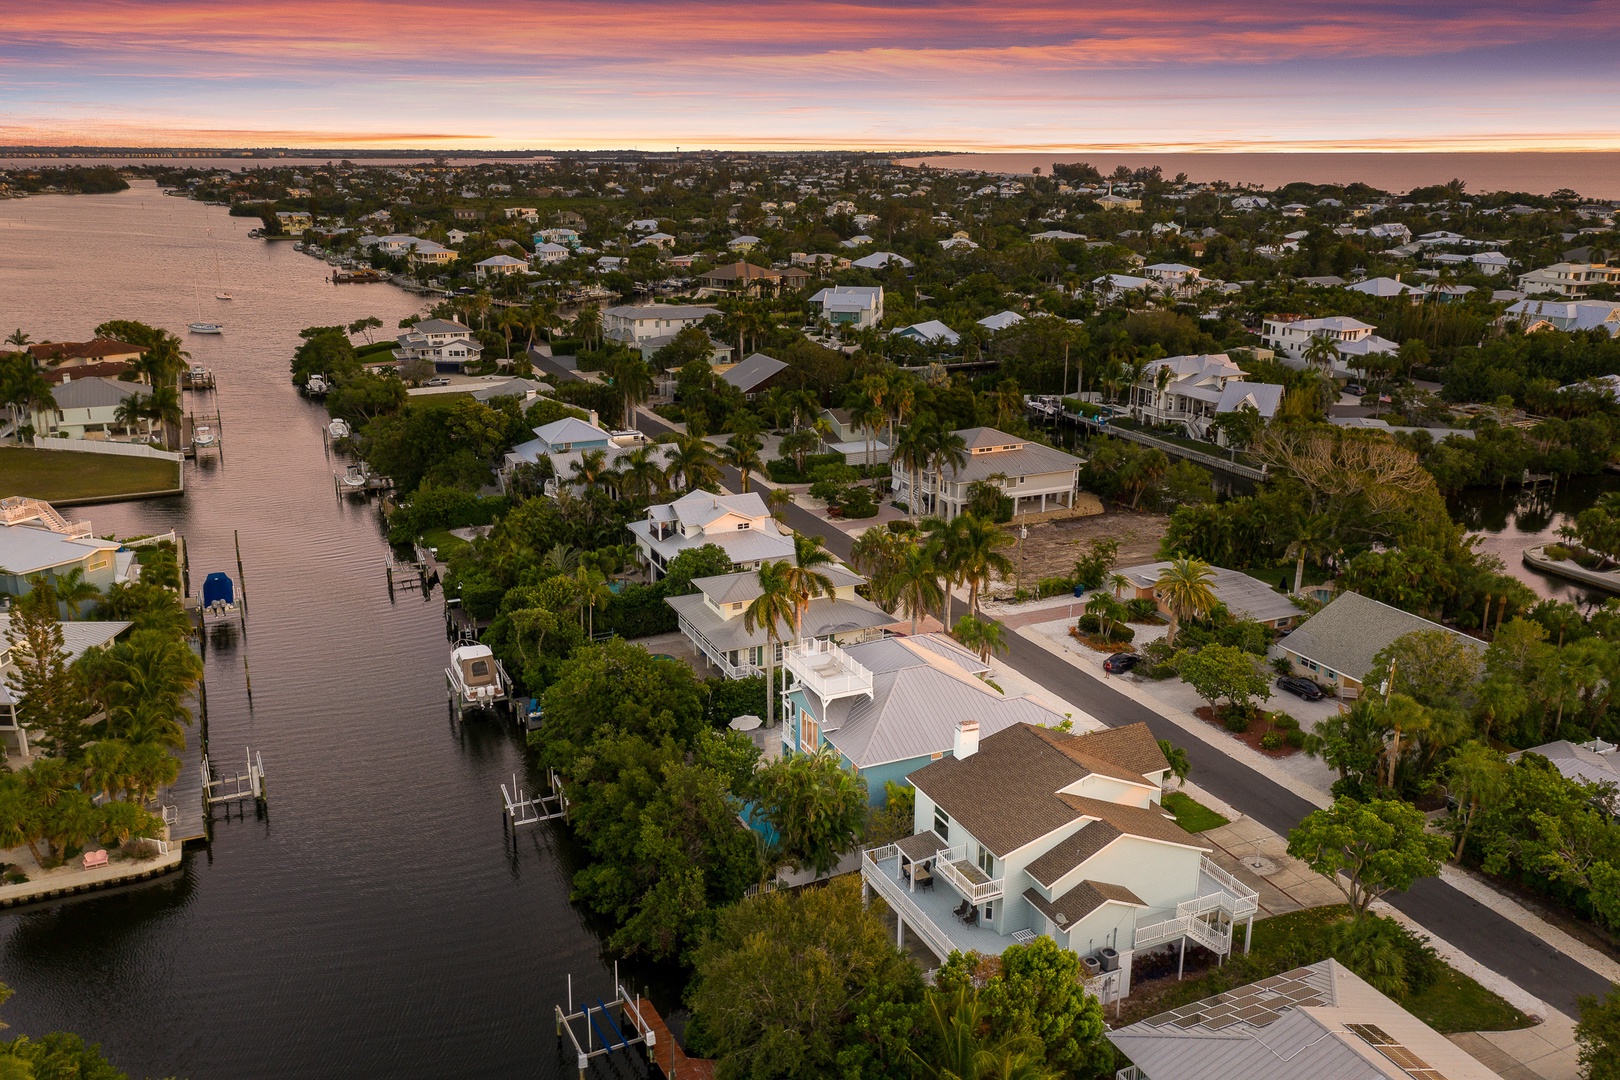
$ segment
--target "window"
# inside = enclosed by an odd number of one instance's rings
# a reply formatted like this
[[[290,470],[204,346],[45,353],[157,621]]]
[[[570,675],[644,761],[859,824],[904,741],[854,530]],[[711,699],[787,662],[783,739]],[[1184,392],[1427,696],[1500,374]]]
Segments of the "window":
[[[995,858],[992,852],[980,844],[977,862],[980,869],[984,872],[987,877],[994,877],[994,868]]]
[[[983,910],[983,918],[985,922],[989,922],[993,920],[993,903],[985,903]]]
[[[815,718],[808,713],[803,713],[801,720],[801,748],[807,753],[813,753],[818,749],[819,739],[819,724]]]
[[[949,833],[950,819],[941,807],[936,806],[934,816],[934,830],[942,840],[949,840]]]
[[[475,660],[471,665],[471,672],[473,676],[477,677],[488,676],[490,668],[487,661],[481,660]]]
[[[748,522],[741,522],[736,527],[737,531],[749,530],[752,525]]]

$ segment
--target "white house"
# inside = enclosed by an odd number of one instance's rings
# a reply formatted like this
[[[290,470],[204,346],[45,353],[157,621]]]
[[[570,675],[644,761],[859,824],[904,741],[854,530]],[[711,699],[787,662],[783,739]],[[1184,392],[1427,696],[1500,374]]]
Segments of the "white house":
[[[882,286],[834,286],[822,289],[810,297],[808,303],[819,308],[821,317],[836,325],[849,326],[854,329],[865,329],[879,325],[883,317],[884,293]]]
[[[1146,293],[1156,284],[1151,278],[1140,276],[1111,273],[1093,279],[1092,286],[1106,302],[1114,302],[1133,292]]]
[[[34,409],[31,419],[36,438],[57,437],[83,439],[93,431],[99,438],[124,429],[118,422],[118,412],[126,399],[133,398],[138,402],[151,395],[152,388],[144,384],[96,376],[76,378],[66,371],[61,373],[62,382],[52,390],[56,407],[43,406]],[[136,421],[136,428],[149,433],[152,427],[149,420]]]
[[[1354,291],[1377,297],[1387,298],[1407,294],[1421,294],[1421,287],[1403,283],[1399,278],[1375,277],[1344,286],[1347,291]]]
[[[1203,287],[1201,269],[1180,263],[1156,263],[1143,267],[1141,274],[1175,295],[1183,296],[1195,293]]]
[[[54,579],[80,571],[84,580],[104,591],[113,584],[139,576],[132,552],[122,551],[120,543],[94,537],[89,521],[70,522],[43,500],[12,496],[0,499],[0,595],[23,596],[31,592],[30,578],[39,575]],[[4,636],[0,636],[0,649],[5,646]]]
[[[672,247],[676,239],[674,235],[661,232],[653,232],[636,241],[631,245],[633,248],[652,247],[663,249],[668,249]]]
[[[476,340],[473,330],[457,322],[439,319],[426,319],[406,329],[397,336],[398,347],[391,353],[396,361],[426,360],[433,363],[436,371],[444,373],[459,372],[469,363],[475,363],[480,358],[483,346]]]
[[[1611,337],[1620,337],[1620,301],[1579,301],[1569,302],[1527,299],[1516,302],[1506,309],[1502,322],[1512,321],[1518,323],[1524,332],[1548,329],[1571,331],[1601,328],[1607,331]]]
[[[960,515],[969,501],[971,485],[981,481],[993,484],[1014,501],[1014,515],[1073,507],[1082,460],[1060,450],[1023,440],[987,426],[956,431],[966,443],[966,462],[959,467],[951,464],[945,470],[927,469],[920,471],[918,491],[913,499],[911,471],[899,461],[891,461],[891,478],[895,498],[921,513],[933,514],[949,520]]]
[[[447,247],[425,239],[416,238],[405,252],[407,262],[412,265],[443,266],[456,261],[459,257],[459,253]]]
[[[954,949],[998,955],[1009,946],[1043,936],[1082,956],[1087,989],[1107,1002],[1129,995],[1134,958],[1145,951],[1183,949],[1189,940],[1224,957],[1233,951],[1234,928],[1251,924],[1258,907],[1256,893],[1208,859],[1209,845],[1186,831],[1159,805],[1168,763],[1145,723],[1075,735],[1024,722],[982,737],[979,722],[960,720],[951,752],[909,774],[915,791],[914,834],[895,844],[863,851],[863,892],[882,895],[899,920],[942,958]]]
[[[552,265],[566,261],[572,254],[571,249],[559,244],[545,242],[536,245],[532,258],[535,263],[541,265]]]
[[[762,242],[761,238],[747,234],[735,238],[728,242],[727,246],[731,251],[739,253],[747,253]]]
[[[910,269],[915,265],[911,260],[892,252],[876,252],[852,261],[851,265],[856,268],[877,270],[886,268],[892,264],[903,269]],[[869,237],[866,242],[871,242]]]
[[[942,344],[946,346],[954,346],[959,344],[960,336],[939,320],[930,320],[908,326],[894,329],[892,335],[911,339],[926,344]]]
[[[993,332],[998,332],[1023,322],[1025,318],[1020,314],[1010,310],[1003,311],[977,320],[977,324]]]
[[[526,261],[503,254],[490,257],[475,264],[476,279],[481,281],[493,277],[503,277],[528,271],[528,265]]]
[[[1314,339],[1325,339],[1333,345],[1339,359],[1332,366],[1330,374],[1336,377],[1348,377],[1352,369],[1358,366],[1355,360],[1377,353],[1396,353],[1400,345],[1373,332],[1376,327],[1344,315],[1316,319],[1293,319],[1279,317],[1263,320],[1262,336],[1264,343],[1297,368],[1304,364],[1306,351]]]
[[[522,220],[531,224],[538,223],[539,213],[537,208],[527,207],[508,207],[503,209],[503,217],[507,220]]]
[[[652,339],[671,337],[681,330],[698,324],[708,316],[721,314],[718,308],[694,305],[654,305],[630,305],[610,307],[603,310],[603,333],[610,339],[632,345]]]
[[[676,611],[681,631],[726,678],[740,679],[762,674],[766,666],[765,650],[772,639],[763,623],[750,630],[745,624],[747,607],[762,593],[757,569],[725,575],[692,579],[696,593],[666,598],[666,603]],[[833,596],[811,598],[797,632],[807,641],[830,641],[847,646],[882,636],[883,628],[894,624],[897,617],[858,595],[855,588],[866,579],[842,566],[834,564],[817,568],[833,583]],[[794,641],[796,629],[792,622],[777,621],[774,667],[782,666],[784,643]]]
[[[1562,262],[1518,276],[1518,287],[1521,292],[1533,294],[1555,294],[1573,299],[1584,299],[1588,288],[1596,284],[1620,284],[1620,264]]]
[[[653,233],[658,231],[659,227],[659,223],[657,219],[638,219],[630,222],[627,228],[631,231],[646,233]]]
[[[737,569],[756,569],[763,561],[796,561],[796,549],[792,535],[784,535],[757,491],[723,496],[696,489],[667,504],[648,507],[646,519],[628,524],[641,555],[656,579],[663,576],[670,561],[683,551],[711,544],[721,547]]]
[[[1245,374],[1225,353],[1171,357],[1154,361],[1145,368],[1131,395],[1131,412],[1137,419],[1156,424],[1181,424],[1193,438],[1208,438],[1213,422],[1218,416],[1248,407],[1255,409],[1267,422],[1274,417],[1285,388],[1275,384],[1247,382]]]

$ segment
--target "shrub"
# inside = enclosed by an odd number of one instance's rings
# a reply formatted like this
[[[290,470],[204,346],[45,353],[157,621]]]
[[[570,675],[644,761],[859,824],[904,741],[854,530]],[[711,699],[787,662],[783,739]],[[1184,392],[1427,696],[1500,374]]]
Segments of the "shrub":
[[[1281,749],[1285,743],[1285,732],[1274,730],[1264,734],[1260,741],[1261,748],[1265,750],[1274,750]]]
[[[1284,740],[1287,746],[1296,749],[1301,749],[1305,746],[1306,740],[1306,733],[1302,730],[1296,728],[1284,732]]]
[[[1298,729],[1300,725],[1298,720],[1285,713],[1280,712],[1272,714],[1271,719],[1272,727],[1285,731]]]
[[[1224,727],[1229,731],[1240,734],[1248,731],[1251,725],[1252,717],[1249,712],[1237,710],[1227,710],[1222,718]]]
[[[1291,663],[1287,658],[1279,656],[1271,658],[1270,663],[1273,670],[1277,675],[1282,676],[1292,675],[1293,671]]]
[[[878,512],[877,504],[868,488],[857,486],[849,489],[845,494],[841,504],[843,514],[846,518],[859,519],[874,517]]]
[[[1035,588],[1037,597],[1044,598],[1072,592],[1077,583],[1073,577],[1048,577],[1040,580]]]
[[[1560,544],[1547,545],[1544,549],[1544,555],[1549,559],[1555,561],[1564,561],[1570,557],[1570,549]]]
[[[1137,597],[1125,602],[1129,620],[1135,622],[1153,622],[1158,620],[1158,608],[1153,598]]]

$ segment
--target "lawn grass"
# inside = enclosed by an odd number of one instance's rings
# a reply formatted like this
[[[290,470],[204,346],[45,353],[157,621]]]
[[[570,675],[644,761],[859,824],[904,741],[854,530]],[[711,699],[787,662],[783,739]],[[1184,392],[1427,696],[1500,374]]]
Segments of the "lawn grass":
[[[1234,936],[1237,949],[1224,965],[1177,983],[1172,967],[1169,978],[1138,983],[1124,1005],[1121,1023],[1126,1024],[1327,958],[1329,929],[1349,916],[1346,904],[1300,910],[1255,921],[1252,948],[1246,957],[1241,951],[1241,930]],[[1530,1026],[1534,1021],[1472,979],[1442,963],[1440,975],[1433,984],[1397,1003],[1443,1034],[1470,1031],[1511,1030]]]
[[[1162,797],[1162,805],[1173,813],[1181,827],[1192,834],[1220,827],[1229,823],[1228,819],[1198,802],[1183,792],[1173,790]]]
[[[78,452],[42,450],[24,447],[0,447],[0,497],[17,495],[55,502],[82,500],[113,501],[136,494],[177,489],[180,484],[180,463],[157,459]]]
[[[428,528],[421,533],[421,542],[424,547],[436,549],[438,559],[442,562],[448,562],[450,558],[470,548],[470,544],[465,540],[452,534],[448,528]]]

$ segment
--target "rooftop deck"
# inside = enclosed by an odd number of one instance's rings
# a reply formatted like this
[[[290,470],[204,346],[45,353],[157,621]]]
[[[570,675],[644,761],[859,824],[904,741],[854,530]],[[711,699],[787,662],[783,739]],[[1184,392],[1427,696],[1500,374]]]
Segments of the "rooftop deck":
[[[989,955],[997,955],[1016,942],[1013,938],[975,924],[965,924],[951,913],[964,899],[943,875],[935,873],[933,888],[915,888],[901,874],[899,849],[891,845],[863,852],[861,868],[864,881],[902,918],[905,924],[942,963],[951,950],[976,951]]]
[[[783,652],[784,664],[801,683],[814,692],[825,703],[841,698],[864,695],[870,697],[873,692],[873,674],[832,641],[808,640],[788,646]]]

